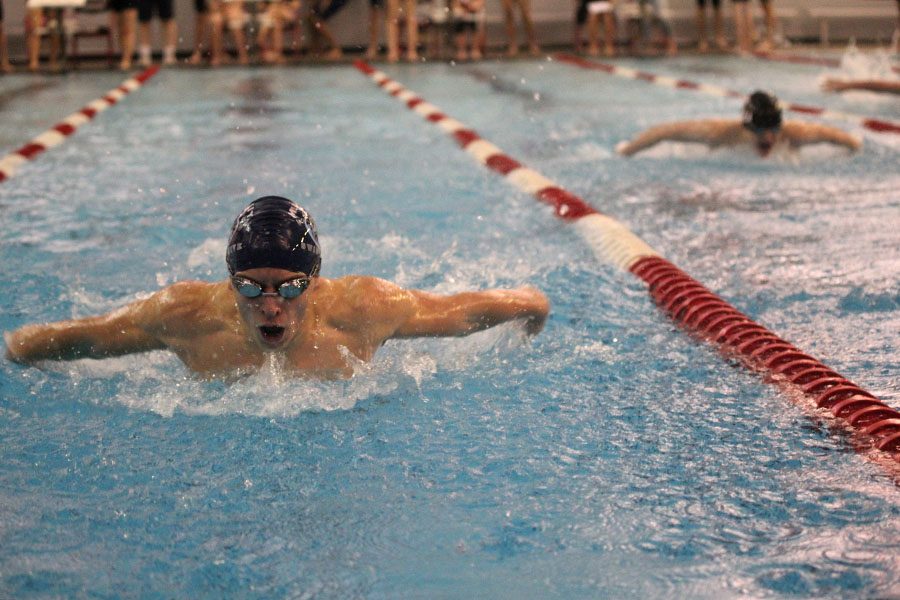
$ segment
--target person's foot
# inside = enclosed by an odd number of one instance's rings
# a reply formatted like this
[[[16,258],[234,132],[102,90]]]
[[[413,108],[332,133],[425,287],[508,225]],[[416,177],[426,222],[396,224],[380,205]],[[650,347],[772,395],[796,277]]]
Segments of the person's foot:
[[[729,50],[729,46],[727,40],[723,37],[717,37],[715,41],[716,46],[718,50],[724,52]]]
[[[196,51],[187,59],[187,63],[193,66],[199,66],[202,62],[202,55],[200,51]]]
[[[244,66],[248,65],[249,63],[249,57],[246,52],[243,52],[239,54],[238,59],[238,64]]]
[[[590,56],[595,57],[599,56],[600,52],[599,48],[600,47],[595,44],[590,44],[588,47],[587,54]]]
[[[476,60],[481,60],[483,57],[481,50],[477,48],[473,48],[471,51],[470,56],[471,60],[478,61]]]
[[[417,52],[413,50],[408,52],[407,51],[406,58],[407,62],[409,62],[414,63],[419,61],[419,56]]]
[[[343,55],[342,50],[339,46],[332,48],[326,53],[325,58],[329,60],[336,60],[341,59]]]
[[[604,55],[609,58],[614,57],[615,55],[615,51],[614,47],[610,44],[605,47],[604,51]]]
[[[389,51],[389,52],[386,58],[389,63],[395,63],[399,61],[399,53],[397,52]]]
[[[464,62],[466,61],[470,58],[464,50],[461,50],[456,53],[455,58],[456,62]]]
[[[709,47],[707,42],[706,40],[702,40],[698,42],[698,52],[701,53],[706,53],[709,51]]]
[[[764,40],[755,46],[754,52],[768,53],[773,50],[773,45],[769,40]]]
[[[378,54],[378,48],[376,47],[369,47],[366,52],[365,56],[367,60],[373,60],[377,58]]]
[[[517,44],[513,44],[508,47],[508,48],[506,52],[506,56],[510,58],[516,57],[518,55],[519,49]]]
[[[529,45],[529,53],[532,57],[536,57],[540,56],[541,52],[540,48],[537,44],[533,43]]]
[[[39,70],[39,64],[36,62],[29,62],[29,63],[27,68],[29,72],[33,73],[37,73]]]
[[[0,66],[0,71],[1,71],[6,74],[13,73],[14,69],[11,63],[4,61]]]

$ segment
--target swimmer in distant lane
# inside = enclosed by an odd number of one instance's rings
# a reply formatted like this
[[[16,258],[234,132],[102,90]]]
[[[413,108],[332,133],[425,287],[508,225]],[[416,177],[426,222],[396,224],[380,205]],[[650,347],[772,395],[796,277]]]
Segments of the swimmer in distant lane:
[[[230,277],[220,282],[185,281],[174,284],[106,315],[45,324],[29,325],[5,335],[8,358],[19,363],[86,358],[101,358],[161,349],[171,350],[193,371],[205,377],[230,377],[258,370],[274,354],[283,360],[286,369],[300,376],[332,379],[352,376],[354,362],[371,360],[378,348],[390,339],[466,335],[520,318],[528,335],[539,333],[550,309],[546,296],[534,288],[500,289],[444,295],[405,289],[375,277],[347,276],[336,279],[320,278],[321,257],[315,224],[305,210],[286,198],[269,196],[257,199],[245,208],[232,225],[226,256]]]
[[[804,145],[818,143],[829,143],[843,146],[855,152],[862,146],[861,140],[841,130],[825,125],[796,121],[783,122],[781,110],[775,97],[762,91],[755,91],[748,99],[744,106],[742,119],[708,119],[677,122],[655,126],[645,131],[632,140],[620,143],[615,149],[622,155],[629,156],[663,141],[693,142],[706,144],[711,147],[752,145],[760,156],[765,157],[778,145],[786,144],[792,150]]]
[[[900,80],[876,80],[872,79],[866,80],[846,80],[827,78],[822,84],[822,88],[827,91],[840,92],[851,90],[859,90],[886,93],[900,94]]]

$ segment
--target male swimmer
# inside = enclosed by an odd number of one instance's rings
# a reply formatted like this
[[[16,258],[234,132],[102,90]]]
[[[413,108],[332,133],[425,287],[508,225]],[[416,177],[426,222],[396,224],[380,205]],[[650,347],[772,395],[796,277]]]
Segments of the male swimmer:
[[[208,378],[233,376],[257,370],[273,353],[283,357],[285,368],[297,375],[321,378],[350,377],[353,361],[369,361],[385,340],[411,337],[464,336],[511,320],[522,319],[528,334],[537,334],[543,327],[550,307],[546,296],[535,288],[500,289],[444,295],[405,289],[375,277],[353,276],[329,279],[320,276],[321,254],[315,223],[304,209],[284,197],[266,196],[254,201],[239,214],[231,229],[226,258],[230,277],[219,282],[182,281],[105,315],[46,324],[28,325],[5,335],[8,359],[22,363],[83,358],[101,358],[160,349],[172,350],[193,372]]]
[[[773,95],[761,91],[757,91],[750,95],[744,106],[742,119],[707,119],[675,122],[651,127],[630,141],[620,143],[615,149],[622,155],[629,156],[663,141],[673,141],[702,143],[711,147],[751,145],[761,157],[767,157],[776,146],[786,146],[793,151],[803,145],[818,143],[830,143],[843,146],[853,151],[857,150],[863,145],[861,140],[841,130],[826,125],[796,121],[782,121],[782,111]]]

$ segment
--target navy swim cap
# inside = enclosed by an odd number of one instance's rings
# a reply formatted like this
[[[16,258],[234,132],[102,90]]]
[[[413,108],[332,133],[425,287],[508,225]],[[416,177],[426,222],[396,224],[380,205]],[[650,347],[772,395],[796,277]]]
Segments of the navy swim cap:
[[[226,253],[226,261],[230,274],[260,267],[278,268],[313,276],[317,276],[321,265],[321,253],[314,221],[304,209],[290,200],[277,196],[266,196],[255,200],[245,208],[235,220],[232,227]]]
[[[742,120],[743,126],[751,130],[775,129],[780,127],[782,123],[782,111],[778,105],[778,101],[776,97],[763,91],[757,91],[750,95],[743,108],[743,115]]]

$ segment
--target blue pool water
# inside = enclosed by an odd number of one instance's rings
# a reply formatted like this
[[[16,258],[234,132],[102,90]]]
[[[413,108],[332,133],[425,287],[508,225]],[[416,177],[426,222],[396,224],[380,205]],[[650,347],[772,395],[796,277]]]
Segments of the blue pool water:
[[[198,381],[169,353],[26,367],[0,362],[0,597],[574,598],[885,597],[900,593],[900,492],[880,470],[854,452],[849,441],[772,387],[676,329],[655,307],[637,278],[596,261],[574,232],[542,206],[477,165],[448,138],[348,66],[324,68],[164,72],[0,187],[1,329],[104,312],[176,280],[224,278],[224,238],[235,214],[254,196],[284,193],[310,208],[322,235],[325,277],[364,272],[435,292],[532,284],[549,294],[553,310],[544,333],[529,342],[514,325],[460,339],[390,342],[348,382],[313,382],[286,378],[274,367],[234,384]],[[667,144],[626,161],[612,153],[615,144],[651,124],[672,119],[739,114],[739,102],[646,85],[542,60],[465,66],[395,66],[388,73],[516,158],[624,222],[654,248],[762,323],[893,405],[900,406],[900,260],[898,140],[834,122],[866,138],[861,154],[811,147],[794,159],[758,160],[754,156]],[[768,88],[789,101],[900,120],[900,105],[872,95],[826,96],[818,92],[818,68],[741,60],[685,57],[661,62],[623,60],[619,64],[737,89]],[[121,81],[117,74],[82,74],[56,78],[0,78],[0,146],[10,151]]]

